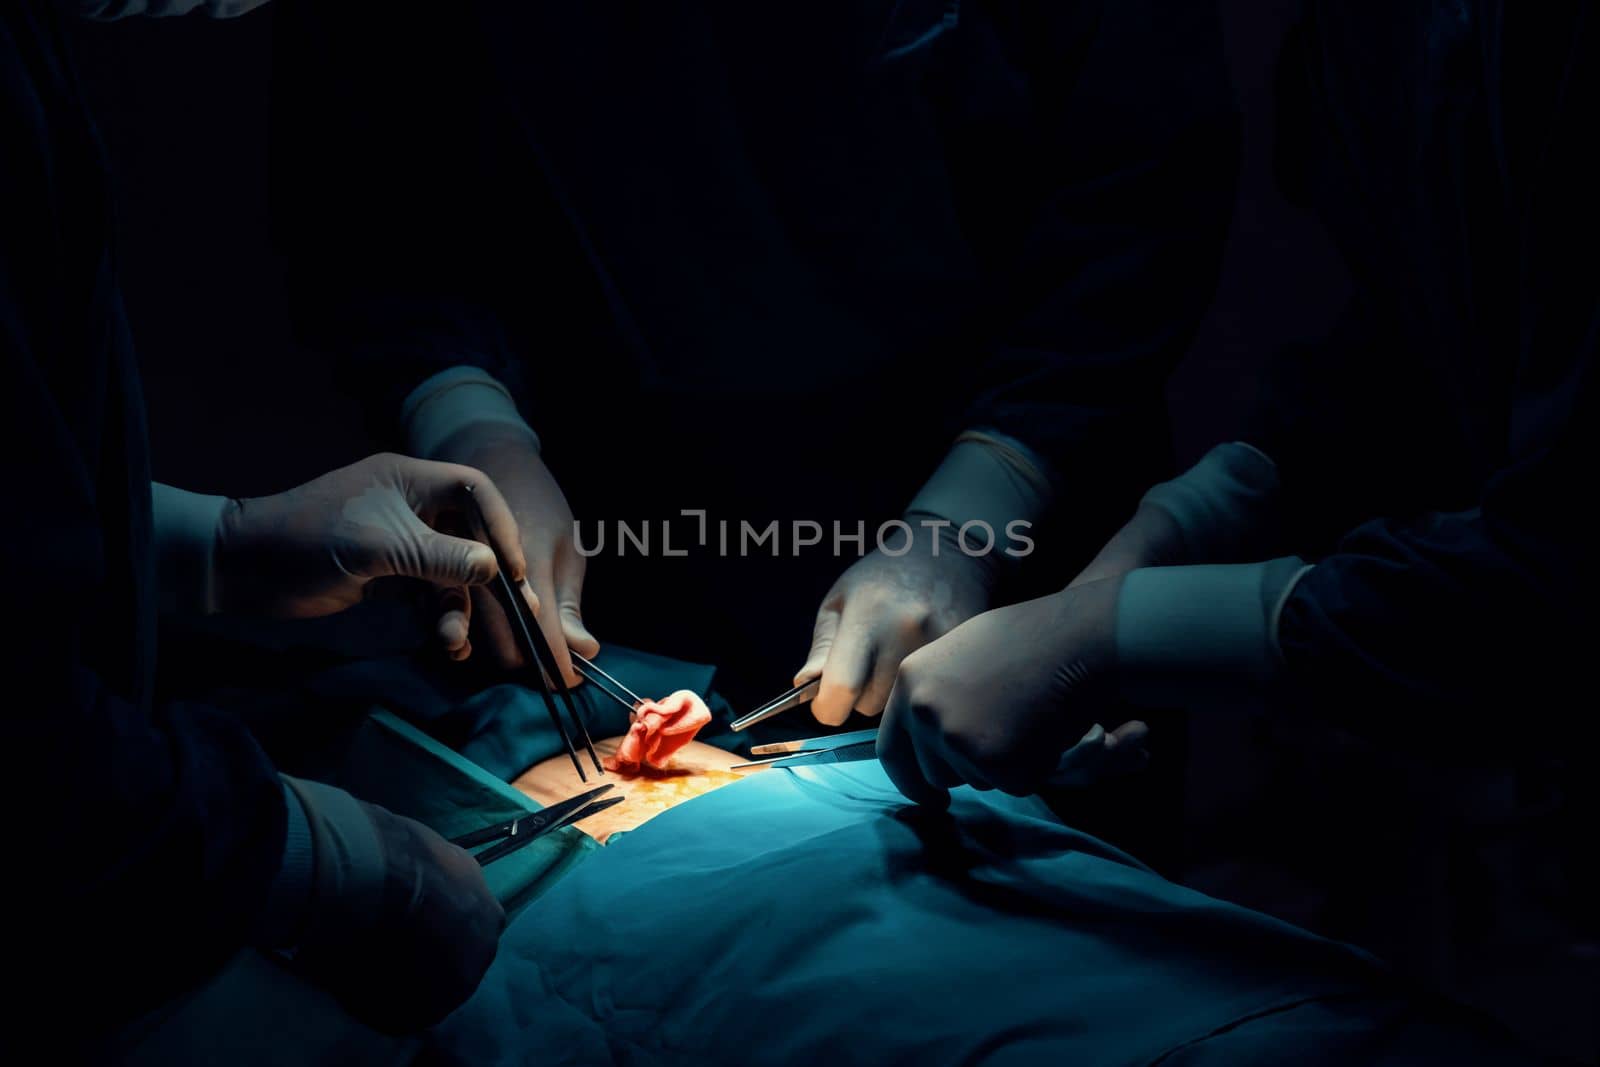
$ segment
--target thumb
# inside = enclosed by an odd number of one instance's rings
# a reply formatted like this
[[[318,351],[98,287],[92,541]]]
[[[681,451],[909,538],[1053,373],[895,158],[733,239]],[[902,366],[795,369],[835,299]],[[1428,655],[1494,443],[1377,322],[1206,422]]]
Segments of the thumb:
[[[839,628],[841,613],[832,607],[823,607],[818,613],[814,626],[812,644],[805,663],[794,676],[793,685],[799,686],[821,676]]]

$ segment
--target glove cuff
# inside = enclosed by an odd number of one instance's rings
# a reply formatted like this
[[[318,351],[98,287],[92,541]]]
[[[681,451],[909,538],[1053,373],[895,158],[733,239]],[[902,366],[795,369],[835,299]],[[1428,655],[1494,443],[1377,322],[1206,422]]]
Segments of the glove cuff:
[[[994,431],[978,429],[963,433],[906,509],[906,515],[926,515],[949,521],[958,533],[963,526],[968,527],[967,543],[992,545],[991,555],[1001,559],[1014,559],[1028,552],[1017,549],[1017,543],[1033,544],[1026,532],[1048,506],[1051,494],[1044,464],[1025,444]]]
[[[1140,568],[1126,574],[1118,596],[1115,625],[1116,670],[1121,694],[1132,702],[1149,706],[1217,706],[1261,695],[1281,673],[1283,663],[1276,636],[1278,615],[1293,587],[1310,567],[1296,556],[1261,563]]]
[[[215,570],[218,528],[229,498],[193,493],[160,483],[152,483],[152,514],[161,608],[168,613],[213,614],[218,610],[218,586]]]
[[[382,911],[386,868],[383,848],[376,828],[362,803],[346,791],[314,782],[282,775],[282,781],[301,806],[308,830],[312,873],[304,920],[300,925],[301,940],[322,942],[332,939],[342,939],[375,923]]]
[[[536,451],[541,447],[538,436],[521,416],[509,391],[488,372],[473,366],[456,366],[431,376],[416,387],[402,402],[401,419],[409,453],[424,458],[434,458],[439,448],[452,436],[470,424],[493,423],[524,433],[530,438]]]
[[[1184,474],[1150,488],[1140,504],[1157,508],[1169,515],[1179,527],[1188,560],[1197,563],[1245,559],[1266,548],[1275,497],[1281,485],[1276,464],[1263,452],[1239,441],[1216,446]]]

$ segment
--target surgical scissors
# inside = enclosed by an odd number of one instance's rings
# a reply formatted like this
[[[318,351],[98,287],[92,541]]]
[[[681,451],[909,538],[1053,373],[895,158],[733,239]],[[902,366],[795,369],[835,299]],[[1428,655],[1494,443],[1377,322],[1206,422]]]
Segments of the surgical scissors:
[[[495,842],[473,856],[482,867],[522,848],[539,837],[583,819],[622,802],[625,798],[620,796],[589,803],[614,787],[608,783],[536,812],[522,815],[514,819],[451,838],[450,843],[465,849]]]

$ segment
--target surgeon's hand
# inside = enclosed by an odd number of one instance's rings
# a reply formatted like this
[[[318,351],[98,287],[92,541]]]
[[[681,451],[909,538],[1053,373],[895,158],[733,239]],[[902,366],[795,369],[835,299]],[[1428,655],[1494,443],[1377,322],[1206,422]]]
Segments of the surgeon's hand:
[[[1076,586],[1119,576],[1140,567],[1171,565],[1192,562],[1178,523],[1166,510],[1147,504],[1142,504],[1131,519],[1113,535],[1090,562],[1069,584]]]
[[[981,614],[905,658],[887,705],[878,740],[878,754],[893,783],[912,801],[942,807],[948,803],[948,789],[963,784],[1020,795],[1032,794],[1056,775],[1064,754],[1102,717],[1114,695],[1116,605],[1122,579],[1117,578],[1069,588],[1063,592]],[[1143,744],[1144,726],[1135,722],[1112,732],[1114,749],[1124,742]]]
[[[1078,585],[1122,575],[1142,567],[1232,562],[1259,558],[1269,550],[1274,536],[1280,481],[1276,464],[1261,450],[1237,441],[1216,446],[1189,470],[1148,490],[1134,514],[1109,540],[1071,584]]]
[[[419,1030],[442,1019],[474,991],[494,957],[506,917],[472,856],[421,824],[327,786],[290,779],[307,815],[314,844],[315,880],[297,943],[296,963],[311,977],[330,988],[353,1015],[382,1031],[399,1033]]]
[[[822,682],[811,709],[817,720],[828,725],[842,724],[854,710],[873,717],[883,711],[903,659],[989,607],[995,578],[992,559],[966,555],[956,541],[953,527],[947,523],[935,528],[920,525],[921,515],[906,516],[913,529],[911,537],[875,550],[848,568],[827,593],[817,615],[810,654],[793,681],[798,686],[820,676]],[[906,548],[901,556],[889,554]]]
[[[571,651],[590,658],[599,653],[599,643],[587,630],[580,611],[586,561],[576,548],[572,510],[529,434],[498,424],[471,424],[447,439],[433,454],[483,470],[505,495],[521,538],[522,557],[527,561],[527,582],[522,591],[534,612],[568,685],[579,685],[582,680],[572,667]],[[459,604],[448,620],[459,625],[463,638],[469,622],[504,666],[521,666],[524,660],[503,611],[486,589],[475,590],[470,604]]]
[[[371,581],[396,575],[422,579],[463,597],[462,588],[488,582],[496,573],[494,552],[483,543],[440,532],[438,527],[460,522],[464,485],[474,485],[489,531],[518,579],[523,563],[515,521],[502,495],[482,472],[462,466],[380,453],[281,494],[228,501],[218,523],[214,562],[217,607],[224,612],[304,619],[336,613],[361,602]]]

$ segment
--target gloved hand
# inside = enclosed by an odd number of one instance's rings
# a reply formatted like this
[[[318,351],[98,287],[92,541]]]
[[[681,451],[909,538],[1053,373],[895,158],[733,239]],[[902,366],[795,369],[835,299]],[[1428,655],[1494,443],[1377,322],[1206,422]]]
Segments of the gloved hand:
[[[979,615],[904,660],[879,731],[878,753],[890,778],[911,800],[943,807],[948,789],[962,783],[1026,796],[1050,780],[1064,749],[1116,699],[1154,707],[1230,707],[1265,695],[1276,683],[1284,668],[1276,642],[1277,617],[1307,566],[1295,557],[1257,563],[1139,568],[1125,575],[1071,586],[1059,593]]]
[[[1216,446],[1185,473],[1147,491],[1133,517],[1111,538],[1071,584],[1076,585],[1117,576],[1142,567],[1241,561],[1257,557],[1270,547],[1279,482],[1277,468],[1270,458],[1250,445],[1234,442]]]
[[[910,504],[902,520],[912,528],[849,567],[828,592],[817,614],[810,653],[793,680],[797,687],[820,676],[822,681],[811,708],[816,719],[827,725],[842,724],[853,710],[874,717],[882,712],[900,664],[907,655],[990,606],[994,587],[1013,550],[998,543],[1030,525],[1047,507],[1050,492],[1042,461],[1024,444],[996,431],[979,428],[964,432]],[[959,530],[969,524],[973,556],[963,550]]]
[[[587,562],[575,547],[573,514],[557,482],[541,458],[536,437],[516,427],[496,422],[473,423],[453,434],[431,451],[436,457],[473,466],[486,472],[507,499],[521,537],[522,556],[527,562],[527,582],[523,589],[568,685],[579,685],[583,679],[573,670],[569,650],[589,658],[599,653],[599,643],[588,631],[581,615],[581,597]],[[504,613],[487,589],[476,589],[470,605],[459,604],[452,619],[464,631],[471,618],[498,660],[506,666],[521,666],[524,660]]]
[[[811,708],[817,720],[828,725],[842,724],[854,709],[872,717],[881,713],[894,685],[896,673],[906,656],[989,607],[995,578],[993,560],[965,555],[957,543],[951,524],[933,528],[919,525],[926,516],[907,515],[914,532],[861,558],[843,573],[826,595],[816,617],[812,645],[806,663],[793,678],[796,686],[821,676],[822,683]],[[888,554],[905,549],[901,556]]]
[[[1085,736],[1115,697],[1115,609],[1121,579],[1108,579],[977,615],[903,661],[879,731],[878,753],[886,772],[907,798],[941,808],[948,803],[948,789],[964,784],[1021,795],[1033,794],[1051,778],[1069,747]],[[1143,742],[1143,724],[1131,724],[1114,739]]]
[[[299,619],[327,615],[360,603],[371,581],[395,575],[422,579],[452,590],[489,581],[496,573],[494,551],[479,542],[441,533],[435,527],[463,509],[463,485],[474,484],[491,536],[519,579],[523,563],[514,519],[503,497],[482,472],[465,467],[381,453],[330,473],[282,494],[223,502],[216,525],[212,581],[214,608],[227,612]]]
[[[380,1030],[397,1033],[417,1031],[442,1019],[474,991],[495,955],[506,915],[486,885],[477,861],[424,826],[326,785],[284,778],[309,827],[312,883],[292,938],[297,966],[335,993],[351,1014]]]

